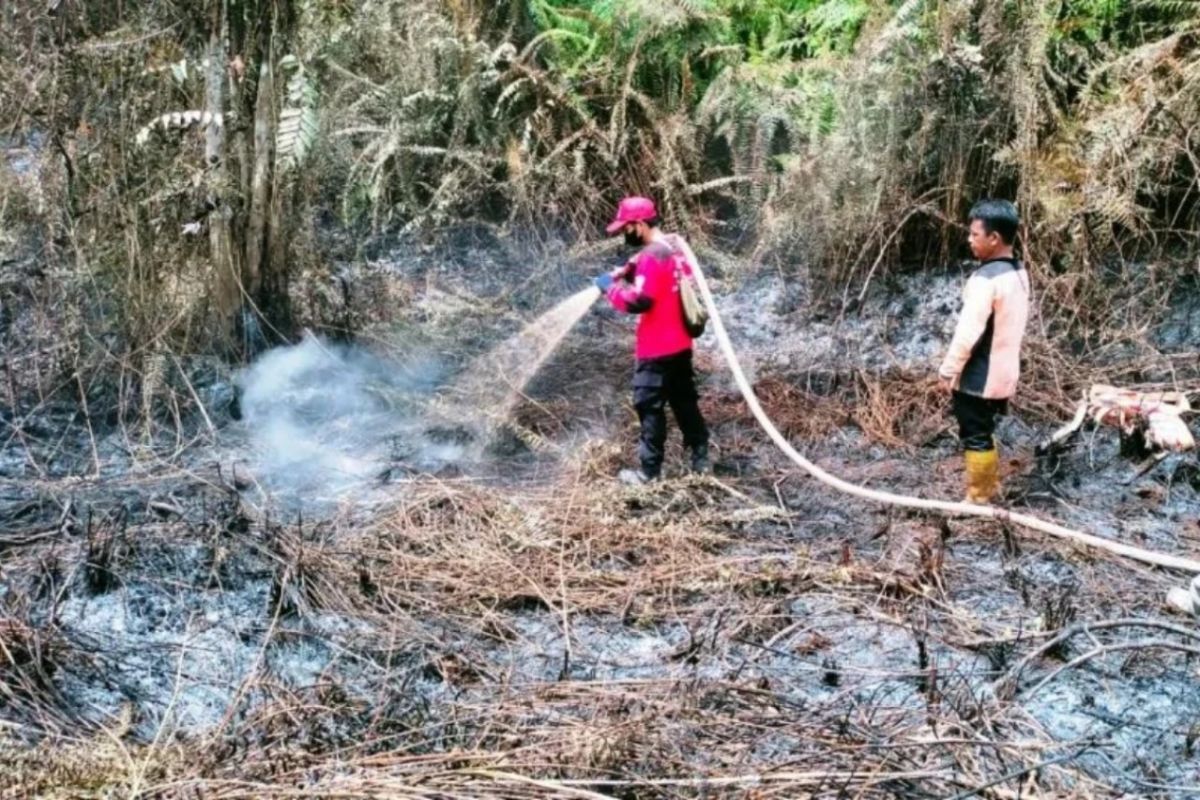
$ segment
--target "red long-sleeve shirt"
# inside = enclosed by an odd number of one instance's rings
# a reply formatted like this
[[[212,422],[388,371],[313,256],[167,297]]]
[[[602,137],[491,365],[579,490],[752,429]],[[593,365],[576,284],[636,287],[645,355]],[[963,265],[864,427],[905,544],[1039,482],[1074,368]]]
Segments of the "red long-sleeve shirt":
[[[685,268],[685,256],[669,244],[670,238],[665,236],[650,243],[638,254],[632,282],[617,282],[608,290],[608,299],[618,311],[640,314],[636,337],[636,357],[640,360],[659,358],[687,351],[692,348],[692,340],[685,327],[680,299],[677,272]]]

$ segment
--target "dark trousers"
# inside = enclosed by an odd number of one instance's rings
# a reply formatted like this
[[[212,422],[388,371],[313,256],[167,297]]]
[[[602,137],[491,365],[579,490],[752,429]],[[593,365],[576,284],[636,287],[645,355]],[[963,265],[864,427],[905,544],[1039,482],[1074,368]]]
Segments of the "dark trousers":
[[[693,450],[707,446],[709,433],[699,407],[692,360],[692,351],[688,351],[661,358],[642,360],[637,362],[633,379],[633,399],[640,423],[639,457],[643,472],[650,477],[656,477],[661,473],[667,430],[666,407],[669,404],[683,436],[684,444]]]
[[[959,424],[959,436],[964,450],[973,451],[989,451],[995,446],[993,435],[996,429],[997,417],[1007,414],[1008,401],[1003,399],[988,399],[961,392],[955,391],[952,398],[952,411]]]

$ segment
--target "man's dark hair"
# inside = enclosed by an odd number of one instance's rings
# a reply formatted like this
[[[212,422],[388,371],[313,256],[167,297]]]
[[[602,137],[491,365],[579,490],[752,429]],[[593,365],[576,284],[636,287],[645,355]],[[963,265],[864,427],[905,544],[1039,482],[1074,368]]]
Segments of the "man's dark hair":
[[[969,221],[979,220],[987,233],[997,233],[1005,243],[1011,245],[1015,240],[1019,225],[1019,217],[1016,207],[1010,202],[1006,200],[985,199],[978,202],[972,207],[969,213]]]

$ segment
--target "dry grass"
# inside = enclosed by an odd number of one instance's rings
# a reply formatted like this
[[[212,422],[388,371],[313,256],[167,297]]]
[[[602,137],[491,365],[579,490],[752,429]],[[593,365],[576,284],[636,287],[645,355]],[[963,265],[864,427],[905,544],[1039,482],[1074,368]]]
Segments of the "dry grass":
[[[945,430],[947,426],[945,411],[946,397],[938,388],[936,380],[933,376],[892,375],[875,378],[860,374],[852,413],[854,420],[871,440],[889,447],[908,448],[924,444]]]
[[[517,406],[511,431],[537,451],[544,442],[558,459],[550,477],[491,485],[473,479],[416,477],[401,483],[396,500],[366,517],[354,509],[316,526],[226,520],[214,512],[200,526],[98,517],[90,536],[59,532],[6,560],[6,574],[34,583],[42,546],[67,542],[60,571],[81,576],[67,591],[80,591],[93,561],[94,591],[116,590],[151,568],[144,548],[202,542],[214,551],[203,575],[153,576],[189,591],[220,591],[250,573],[271,585],[261,623],[264,653],[316,635],[308,623],[331,617],[353,624],[327,643],[358,670],[350,677],[333,664],[308,685],[291,685],[263,664],[249,672],[222,725],[190,736],[87,713],[55,690],[55,664],[88,671],[88,643],[69,641],[44,620],[14,609],[0,640],[13,655],[0,668],[0,689],[12,712],[0,794],[184,798],[341,797],[948,797],[1021,772],[986,792],[1024,791],[1062,797],[1110,797],[1110,787],[1086,776],[1069,748],[1033,723],[1021,706],[1021,660],[1070,622],[1053,596],[1032,590],[1017,632],[955,596],[979,578],[976,567],[947,548],[948,530],[925,518],[893,518],[794,487],[793,474],[775,470],[745,406],[732,394],[705,392],[705,412],[720,435],[721,458],[741,456],[757,466],[753,480],[686,479],[628,492],[609,480],[630,456],[631,414],[614,440],[588,440],[569,451],[563,432],[591,426],[580,414],[622,413],[588,403],[600,387],[554,386]],[[924,376],[847,374],[826,394],[803,390],[799,378],[766,375],[756,386],[764,405],[789,438],[810,450],[850,424],[893,458],[844,464],[859,479],[894,481],[907,462],[920,472],[919,448],[946,428],[945,401]],[[1050,416],[1089,374],[1035,338],[1029,351],[1034,387],[1026,406]],[[1145,613],[1146,578],[1069,552],[1096,607]],[[1006,537],[993,527],[966,525],[951,532],[974,547],[1000,552]],[[987,656],[994,675],[947,666],[946,649]],[[563,354],[562,374],[578,375],[608,344]],[[1155,650],[1139,653],[1139,669],[1177,669],[1180,656]],[[858,627],[901,632],[903,643],[890,649],[855,634]],[[843,650],[848,640],[878,660],[865,668]],[[63,744],[47,753],[29,747],[43,735]],[[899,476],[935,491],[927,474]],[[253,551],[266,567],[236,564]],[[1041,678],[1041,655],[1022,667]],[[643,641],[658,649],[635,658]]]
[[[598,469],[586,460],[576,467],[578,479],[550,489],[522,491],[517,495],[464,483],[418,486],[404,502],[363,529],[340,537],[326,546],[291,543],[285,560],[294,576],[304,576],[304,593],[314,608],[395,621],[406,618],[421,626],[438,619],[459,628],[489,630],[489,620],[499,612],[539,609],[568,613],[610,613],[623,617],[662,598],[701,593],[716,587],[732,590],[755,579],[753,574],[725,576],[726,561],[719,554],[731,545],[731,533],[748,518],[746,510],[728,508],[729,493],[716,483],[665,485],[632,499],[615,490],[598,492],[583,479]]]
[[[73,647],[13,617],[0,624],[0,688],[29,711],[1,751],[3,796],[94,796],[88,792],[159,798],[414,797],[836,797],[948,797],[1016,772],[1025,790],[1061,797],[1108,796],[1071,761],[1077,749],[1057,743],[1013,705],[989,695],[974,675],[932,655],[935,644],[993,653],[997,680],[1006,676],[1019,693],[1022,673],[1007,673],[1023,645],[1036,647],[1072,619],[1016,634],[956,603],[955,590],[971,580],[972,568],[947,555],[937,526],[921,518],[886,520],[874,555],[870,537],[788,540],[798,520],[755,487],[705,478],[671,481],[631,492],[594,479],[618,456],[611,444],[594,442],[569,458],[559,479],[543,485],[491,487],[468,481],[411,481],[394,504],[366,518],[349,517],[306,528],[259,523],[227,546],[261,548],[274,572],[264,625],[272,648],[305,630],[305,620],[333,615],[356,626],[335,642],[366,670],[352,680],[331,669],[309,686],[286,686],[265,669],[252,672],[225,724],[196,737],[139,734],[119,716],[102,723],[71,722],[68,702],[39,677]],[[902,634],[901,650],[880,649],[878,666],[864,667],[845,653],[845,636],[863,624]],[[26,744],[39,733],[82,734],[88,744],[31,750]],[[643,638],[661,648],[649,662],[624,651]],[[763,392],[776,403],[800,403],[782,384]],[[612,670],[611,663],[627,656],[645,672]],[[824,609],[821,616],[797,615],[796,600]],[[184,529],[158,526],[156,537],[189,536]],[[881,415],[891,430],[903,429],[904,415]],[[1111,589],[1116,571],[1091,566]],[[136,551],[110,568],[129,573]],[[151,535],[134,527],[128,533],[137,542]],[[915,680],[918,693],[896,691]],[[1031,614],[1046,605],[1032,596]]]
[[[870,441],[889,447],[907,449],[920,446],[946,429],[945,398],[937,389],[936,380],[931,377],[894,373],[877,376],[858,371],[828,395],[803,390],[797,383],[777,376],[764,377],[756,383],[755,390],[766,412],[790,441],[810,443],[825,441],[832,432],[848,425],[857,426]],[[728,393],[705,398],[703,402],[704,415],[716,426],[736,423],[747,429],[756,430],[756,424],[739,395]],[[736,451],[747,450],[753,446],[735,439],[732,447]]]

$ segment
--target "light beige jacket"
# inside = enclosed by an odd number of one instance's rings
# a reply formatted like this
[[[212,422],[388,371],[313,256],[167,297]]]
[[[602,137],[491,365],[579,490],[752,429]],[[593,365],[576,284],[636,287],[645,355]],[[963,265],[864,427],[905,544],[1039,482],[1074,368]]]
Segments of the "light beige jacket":
[[[1018,260],[996,259],[984,263],[970,276],[964,289],[962,309],[951,344],[939,371],[940,377],[952,381],[958,391],[990,399],[1008,399],[1014,394],[1020,374],[1020,350],[1029,315],[1030,299],[1030,282],[1028,272]]]

